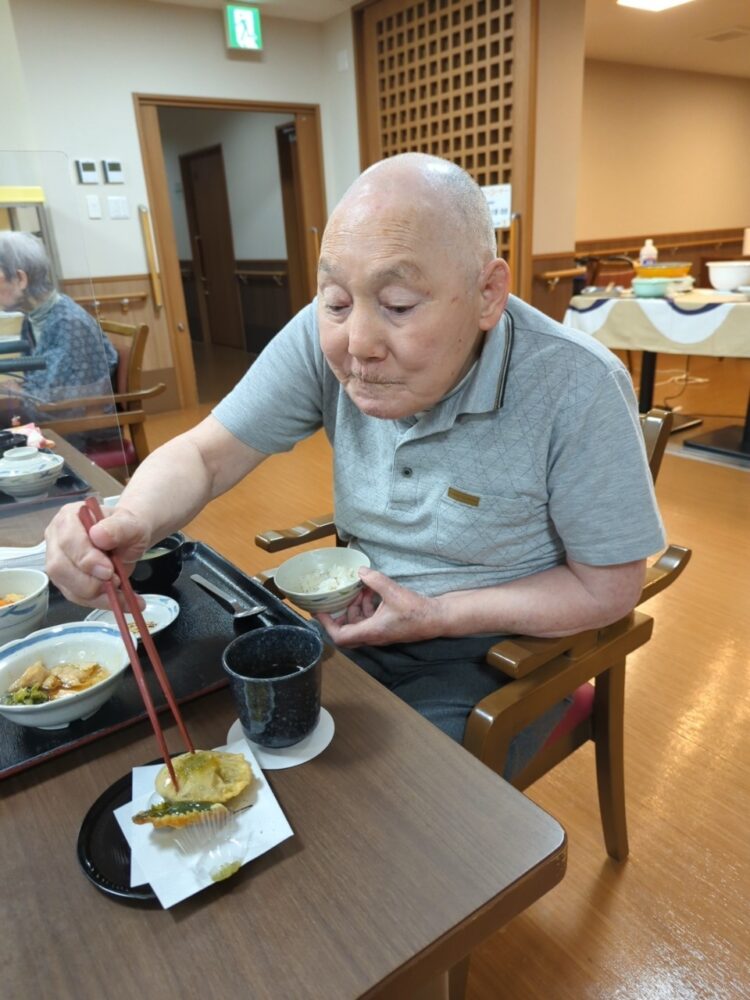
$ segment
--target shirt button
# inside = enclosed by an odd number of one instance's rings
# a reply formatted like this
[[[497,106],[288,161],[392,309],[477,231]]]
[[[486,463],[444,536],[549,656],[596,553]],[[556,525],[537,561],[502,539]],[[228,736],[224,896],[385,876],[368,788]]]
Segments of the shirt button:
[[[411,477],[413,473],[413,469],[411,467],[405,466],[402,470],[402,475],[407,478]]]

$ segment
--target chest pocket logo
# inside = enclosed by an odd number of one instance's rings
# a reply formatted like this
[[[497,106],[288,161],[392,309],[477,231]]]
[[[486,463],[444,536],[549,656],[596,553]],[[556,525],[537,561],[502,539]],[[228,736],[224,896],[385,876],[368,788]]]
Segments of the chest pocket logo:
[[[435,524],[435,554],[461,564],[471,563],[488,566],[511,567],[518,564],[538,543],[531,506],[526,498],[512,498],[495,495],[472,493],[450,486],[438,502]]]

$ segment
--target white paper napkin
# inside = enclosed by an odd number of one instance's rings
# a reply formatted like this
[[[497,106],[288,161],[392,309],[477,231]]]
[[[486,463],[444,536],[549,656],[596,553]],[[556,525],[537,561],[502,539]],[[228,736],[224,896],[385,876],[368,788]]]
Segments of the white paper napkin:
[[[150,825],[135,825],[131,817],[137,812],[147,808],[154,790],[154,780],[162,765],[157,764],[133,769],[133,800],[115,810],[114,814],[131,849],[131,881],[134,886],[148,882],[164,908],[168,908],[213,884],[209,874],[196,870],[176,845],[173,832],[165,829],[156,830]],[[254,805],[236,815],[235,820],[241,838],[247,837],[247,848],[242,865],[254,859],[291,836],[293,832],[246,741],[242,739],[215,749],[233,753],[242,753],[250,764],[257,781],[257,797]]]
[[[0,568],[32,568],[45,570],[46,542],[42,541],[37,546],[22,547],[0,546]]]

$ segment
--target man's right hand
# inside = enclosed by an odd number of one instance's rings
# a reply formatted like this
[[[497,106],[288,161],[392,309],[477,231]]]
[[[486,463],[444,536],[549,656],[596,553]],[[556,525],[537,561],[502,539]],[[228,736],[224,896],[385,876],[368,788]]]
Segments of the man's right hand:
[[[60,510],[46,530],[46,570],[52,581],[70,602],[100,608],[110,607],[103,588],[104,582],[112,579],[119,584],[107,552],[114,552],[121,558],[128,572],[147,549],[151,541],[148,526],[134,514],[124,508],[116,507],[109,516],[92,527],[90,539],[79,519],[78,512],[82,503],[68,504]]]

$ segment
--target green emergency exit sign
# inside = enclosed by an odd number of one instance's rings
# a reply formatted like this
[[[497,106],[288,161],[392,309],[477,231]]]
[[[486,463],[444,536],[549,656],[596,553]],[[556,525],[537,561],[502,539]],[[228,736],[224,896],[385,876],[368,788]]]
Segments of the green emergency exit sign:
[[[263,49],[260,12],[257,7],[235,4],[226,4],[225,9],[225,21],[227,40],[227,46],[231,49],[258,51]]]

